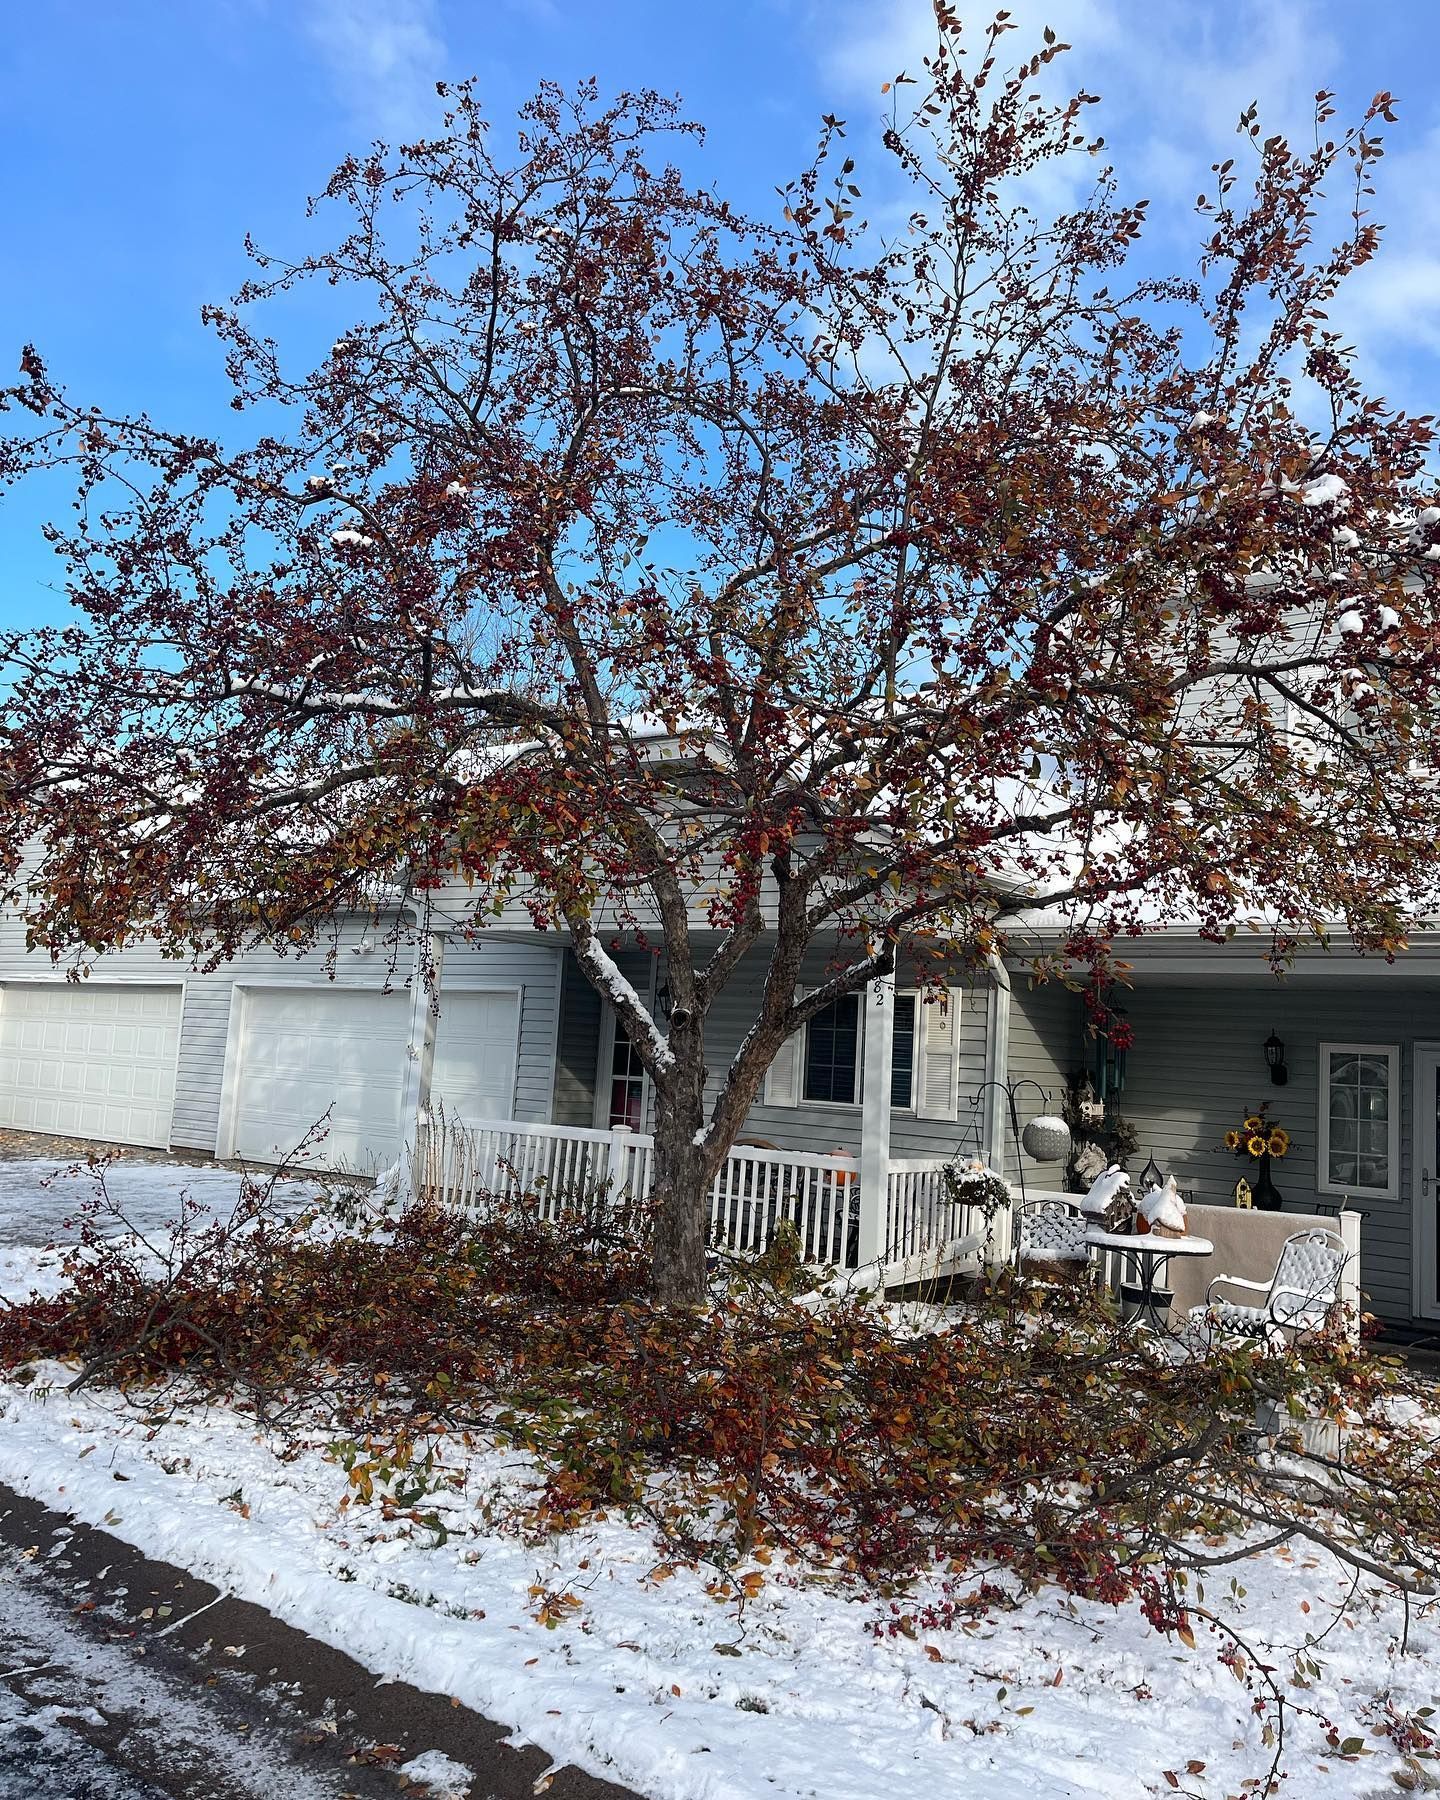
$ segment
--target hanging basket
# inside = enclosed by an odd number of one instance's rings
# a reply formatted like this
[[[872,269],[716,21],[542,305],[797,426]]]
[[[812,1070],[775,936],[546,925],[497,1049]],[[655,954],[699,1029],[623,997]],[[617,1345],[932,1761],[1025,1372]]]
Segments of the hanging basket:
[[[1021,1143],[1026,1154],[1033,1160],[1040,1162],[1060,1162],[1068,1158],[1072,1144],[1071,1132],[1065,1121],[1058,1116],[1041,1115],[1026,1123],[1021,1136]]]

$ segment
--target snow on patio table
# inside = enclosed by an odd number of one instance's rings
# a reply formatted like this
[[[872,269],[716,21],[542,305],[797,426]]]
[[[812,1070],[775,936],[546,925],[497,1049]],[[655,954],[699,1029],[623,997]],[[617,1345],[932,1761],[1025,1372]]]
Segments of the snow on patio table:
[[[930,1792],[963,1800],[1114,1800],[1180,1791],[1209,1797],[1236,1794],[1271,1763],[1251,1694],[1218,1659],[1222,1642],[1199,1627],[1195,1651],[1151,1631],[1133,1605],[1114,1610],[1044,1590],[963,1630],[876,1635],[884,1604],[773,1563],[743,1612],[706,1594],[707,1573],[662,1564],[649,1529],[614,1518],[535,1544],[485,1525],[483,1506],[522,1502],[535,1476],[526,1458],[502,1449],[445,1447],[464,1489],[425,1496],[418,1509],[441,1516],[446,1533],[357,1504],[343,1509],[344,1473],[324,1453],[324,1432],[294,1460],[282,1460],[244,1417],[221,1407],[185,1416],[148,1438],[140,1416],[101,1392],[61,1393],[65,1370],[47,1368],[33,1386],[0,1388],[0,1479],[208,1579],[351,1654],[374,1672],[451,1696],[516,1728],[517,1739],[662,1800],[733,1800],[758,1794],[848,1800]],[[1358,1797],[1389,1789],[1398,1753],[1371,1730],[1388,1696],[1403,1713],[1434,1703],[1440,1646],[1429,1609],[1412,1616],[1410,1657],[1396,1654],[1401,1605],[1374,1589],[1311,1653],[1322,1669],[1307,1689],[1289,1687],[1296,1651],[1330,1624],[1350,1578],[1326,1557],[1297,1551],[1236,1566],[1245,1599],[1228,1599],[1230,1569],[1212,1573],[1210,1586],[1298,1704],[1312,1707],[1374,1753],[1348,1762],[1328,1753],[1317,1721],[1288,1718],[1287,1792]],[[574,1596],[550,1630],[536,1618],[546,1596]],[[923,1583],[903,1601],[916,1615],[939,1588]]]

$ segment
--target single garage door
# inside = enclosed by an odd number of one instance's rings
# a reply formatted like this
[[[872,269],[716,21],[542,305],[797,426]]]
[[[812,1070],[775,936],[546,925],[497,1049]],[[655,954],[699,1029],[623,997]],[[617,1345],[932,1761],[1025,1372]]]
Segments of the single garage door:
[[[235,1155],[259,1162],[278,1162],[292,1155],[327,1114],[324,1141],[314,1146],[308,1160],[317,1166],[372,1172],[391,1164],[400,1150],[402,1092],[410,1009],[409,996],[333,988],[284,990],[250,989],[236,995],[244,1009],[237,1076]]]
[[[7,982],[0,993],[0,1125],[154,1147],[169,1146],[182,1008],[182,988],[174,985]]]
[[[519,996],[516,992],[443,991],[431,1088],[432,1104],[462,1121],[506,1120],[512,1117],[519,1029]]]

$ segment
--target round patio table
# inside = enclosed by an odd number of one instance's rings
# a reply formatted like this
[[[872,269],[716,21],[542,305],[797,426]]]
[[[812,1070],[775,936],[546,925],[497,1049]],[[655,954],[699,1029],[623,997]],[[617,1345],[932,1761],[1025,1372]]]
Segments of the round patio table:
[[[1127,1278],[1120,1285],[1122,1315],[1127,1321],[1166,1335],[1173,1335],[1165,1319],[1174,1296],[1171,1290],[1156,1284],[1164,1265],[1174,1256],[1198,1257],[1214,1254],[1213,1241],[1191,1233],[1177,1238],[1154,1233],[1112,1232],[1091,1224],[1084,1233],[1088,1247],[1116,1250],[1135,1260],[1127,1265]]]

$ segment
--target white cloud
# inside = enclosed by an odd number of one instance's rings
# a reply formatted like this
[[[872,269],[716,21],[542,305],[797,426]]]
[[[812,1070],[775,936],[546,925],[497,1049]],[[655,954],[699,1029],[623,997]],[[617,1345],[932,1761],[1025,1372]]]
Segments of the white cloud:
[[[1348,283],[1331,310],[1331,324],[1357,347],[1367,384],[1413,412],[1440,411],[1440,214],[1440,129],[1435,129],[1416,145],[1393,151],[1381,161],[1376,177],[1377,196],[1370,204],[1385,228],[1378,256]]]
[[[446,74],[446,50],[436,0],[304,0],[304,29],[330,74],[337,94],[358,118],[385,137],[403,138],[434,127],[438,121],[434,84]]]
[[[1000,53],[1008,67],[1040,46],[1047,24],[1072,48],[1041,80],[1053,95],[1083,85],[1103,102],[1085,115],[1085,129],[1102,132],[1110,146],[1124,150],[1122,175],[1155,196],[1197,194],[1212,162],[1234,153],[1237,116],[1252,101],[1259,101],[1264,127],[1303,135],[1308,129],[1314,92],[1334,74],[1341,57],[1334,36],[1320,25],[1313,0],[1228,0],[1219,6],[1135,6],[1132,0],[1011,0],[1008,9],[1017,28],[1003,36]],[[819,54],[823,74],[861,97],[876,98],[880,85],[903,68],[916,77],[935,37],[930,0],[872,0],[843,15]],[[967,11],[966,44],[977,61],[989,10]]]
[[[1344,0],[1214,0],[1208,5],[1107,0],[1005,0],[1018,28],[1002,40],[1009,67],[1040,45],[1046,24],[1073,47],[1044,77],[1047,93],[1084,87],[1102,99],[1083,119],[1086,131],[1102,133],[1124,197],[1153,199],[1146,239],[1159,263],[1184,269],[1204,232],[1192,209],[1195,196],[1212,185],[1211,163],[1233,156],[1242,179],[1252,154],[1235,134],[1238,116],[1255,101],[1263,133],[1284,132],[1299,150],[1311,144],[1314,95],[1322,87],[1340,91],[1335,129],[1353,123],[1369,93],[1356,94],[1348,83],[1345,50],[1332,25],[1346,18]],[[1375,216],[1389,223],[1377,260],[1349,282],[1332,310],[1332,323],[1357,345],[1366,380],[1412,411],[1434,411],[1440,400],[1440,129],[1415,143],[1403,116],[1376,175]],[[931,0],[850,0],[849,10],[816,12],[821,88],[844,98],[856,127],[881,108],[880,86],[903,69],[916,78],[935,38]],[[1026,197],[1039,208],[1060,207],[1079,197],[1094,175],[1094,164],[1082,156],[1027,185]],[[994,7],[961,7],[973,59]],[[1344,177],[1336,176],[1337,212],[1325,222],[1336,235],[1346,227]]]

